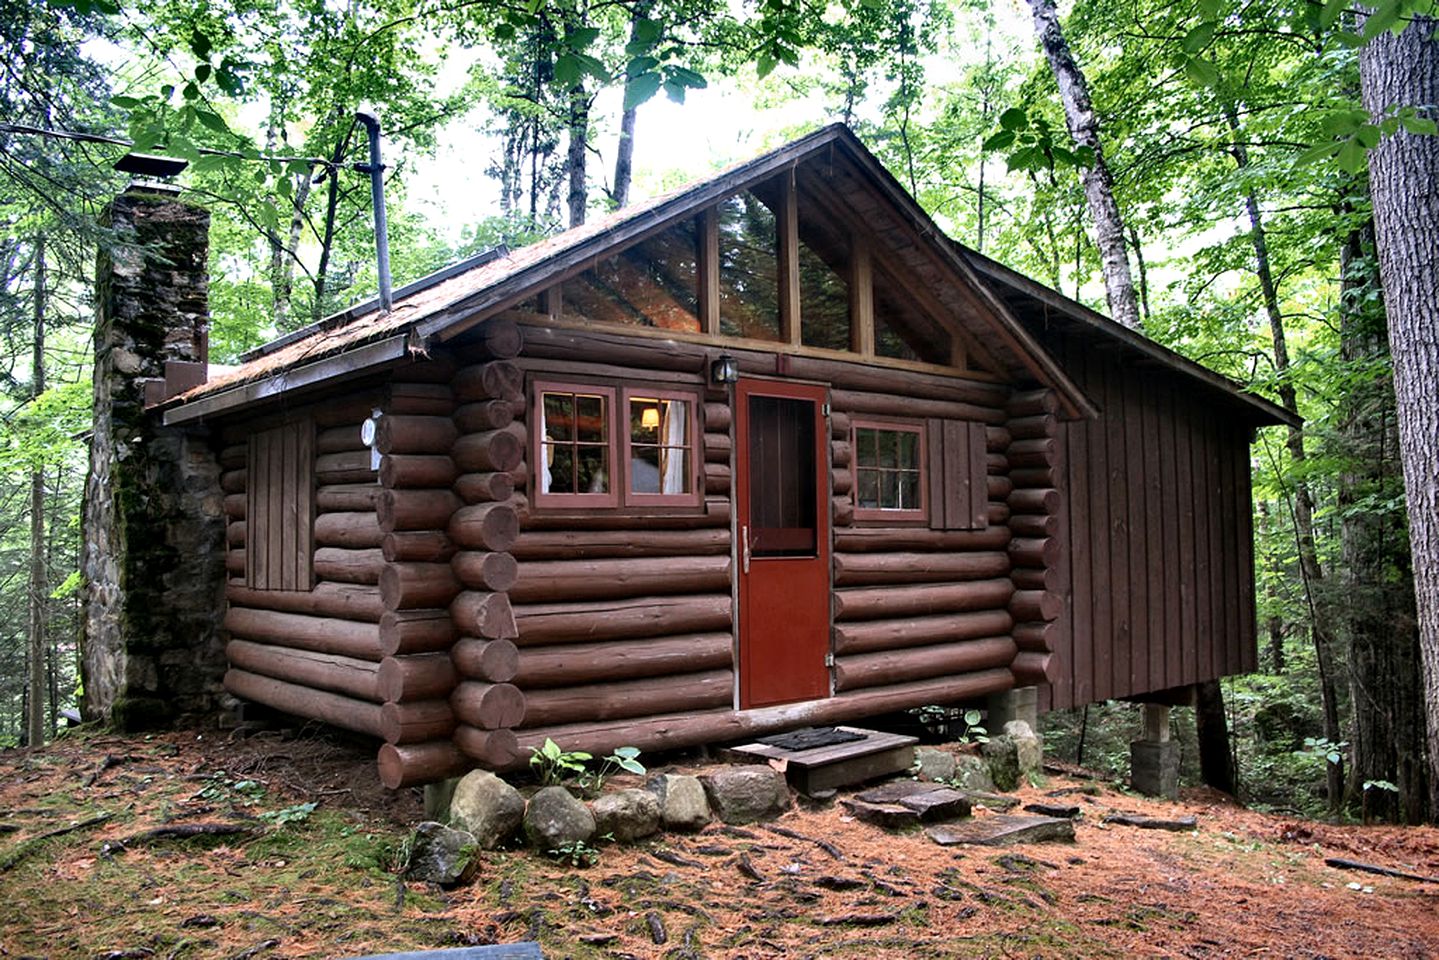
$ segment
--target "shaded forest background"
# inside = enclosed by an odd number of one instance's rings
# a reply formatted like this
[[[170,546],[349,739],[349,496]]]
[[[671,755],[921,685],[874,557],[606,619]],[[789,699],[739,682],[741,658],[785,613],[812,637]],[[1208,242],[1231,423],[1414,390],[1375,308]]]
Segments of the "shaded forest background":
[[[1055,76],[1040,50],[1028,7],[996,0],[754,0],[528,0],[506,4],[374,0],[363,7],[302,0],[275,9],[228,0],[183,4],[152,0],[0,0],[0,419],[0,745],[54,737],[77,693],[79,507],[89,411],[93,262],[108,241],[99,210],[125,183],[111,166],[130,147],[188,158],[187,196],[211,208],[211,360],[231,362],[247,349],[374,294],[368,179],[351,169],[366,156],[355,107],[373,103],[385,121],[392,258],[398,283],[499,243],[519,246],[688,178],[678,170],[634,168],[634,146],[668,136],[653,121],[663,100],[751,111],[753,130],[727,163],[836,119],[847,121],[954,238],[1106,313],[1104,274],[1081,180],[1098,158],[1069,136]],[[1366,152],[1394,130],[1433,134],[1423,108],[1377,126],[1359,103],[1363,43],[1433,6],[1389,3],[1365,21],[1339,2],[1076,2],[1062,20],[1069,51],[1087,78],[1145,334],[1304,415],[1303,430],[1262,430],[1253,448],[1262,671],[1223,684],[1241,793],[1250,801],[1306,813],[1341,810],[1410,821],[1423,815],[1426,789],[1419,636]],[[1108,704],[1049,719],[1050,747],[1065,758],[1122,770],[1137,719],[1131,705]],[[446,190],[493,194],[492,215],[459,225],[437,220],[417,198],[425,169],[456,130],[481,132],[487,147]]]

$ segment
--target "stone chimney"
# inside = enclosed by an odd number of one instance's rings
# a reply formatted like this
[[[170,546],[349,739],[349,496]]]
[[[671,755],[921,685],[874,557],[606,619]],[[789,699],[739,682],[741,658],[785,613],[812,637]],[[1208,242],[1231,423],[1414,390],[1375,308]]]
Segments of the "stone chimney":
[[[127,730],[159,727],[215,713],[225,661],[219,630],[223,612],[225,527],[217,461],[206,435],[162,425],[160,414],[145,407],[204,379],[208,338],[207,273],[209,213],[166,194],[131,188],[112,202],[103,219],[114,235],[97,263],[97,323],[94,344],[94,422],[85,494],[82,569],[87,584],[82,667],[85,716]]]

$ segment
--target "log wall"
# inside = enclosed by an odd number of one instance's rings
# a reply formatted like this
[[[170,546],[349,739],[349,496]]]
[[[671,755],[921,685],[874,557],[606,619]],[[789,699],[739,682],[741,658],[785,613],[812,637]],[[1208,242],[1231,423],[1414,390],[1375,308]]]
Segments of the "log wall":
[[[1061,423],[1058,434],[1059,482],[1065,488],[1068,514],[1057,519],[1072,544],[1063,583],[1071,599],[1049,633],[1061,667],[1040,706],[1057,708],[1163,690],[1253,670],[1256,664],[1248,427],[1227,418],[1164,370],[1128,365],[1075,336],[1050,332],[1045,343],[1103,412],[1099,420]]]

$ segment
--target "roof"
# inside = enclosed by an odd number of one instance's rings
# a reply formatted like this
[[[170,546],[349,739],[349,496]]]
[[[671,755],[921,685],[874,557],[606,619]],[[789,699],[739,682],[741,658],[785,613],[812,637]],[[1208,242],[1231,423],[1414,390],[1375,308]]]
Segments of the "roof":
[[[1066,315],[1121,344],[1244,402],[1258,422],[1289,422],[1283,410],[1243,392],[1238,386],[1082,306],[950,240],[919,205],[846,126],[835,124],[705,179],[591,221],[520,250],[495,252],[455,265],[398,290],[392,311],[384,314],[375,303],[359,305],[252,352],[242,364],[170,400],[166,406],[166,423],[182,422],[239,408],[300,387],[359,375],[396,362],[464,332],[493,313],[550,285],[561,274],[599,259],[669,223],[694,214],[738,190],[835,146],[862,172],[866,184],[901,214],[922,245],[971,289],[980,308],[990,316],[992,338],[1011,363],[1057,391],[1066,410],[1073,416],[1092,416],[1097,411],[1012,308],[1015,296],[1058,306]]]

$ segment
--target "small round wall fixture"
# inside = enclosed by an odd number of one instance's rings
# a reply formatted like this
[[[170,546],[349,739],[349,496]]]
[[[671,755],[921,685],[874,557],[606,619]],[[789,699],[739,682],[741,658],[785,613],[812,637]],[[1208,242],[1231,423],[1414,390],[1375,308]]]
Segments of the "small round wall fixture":
[[[737,382],[739,378],[739,368],[736,359],[728,354],[722,354],[713,361],[710,368],[711,379],[715,384],[732,384]]]

